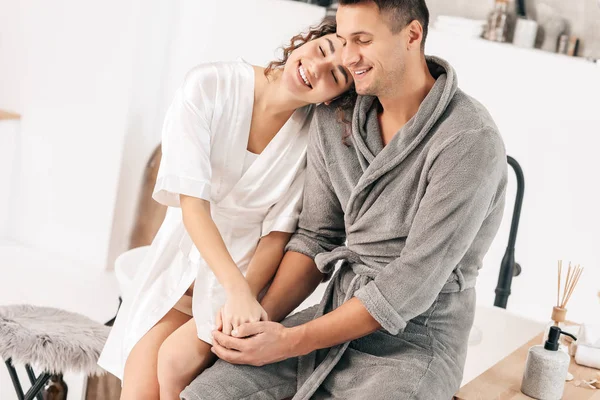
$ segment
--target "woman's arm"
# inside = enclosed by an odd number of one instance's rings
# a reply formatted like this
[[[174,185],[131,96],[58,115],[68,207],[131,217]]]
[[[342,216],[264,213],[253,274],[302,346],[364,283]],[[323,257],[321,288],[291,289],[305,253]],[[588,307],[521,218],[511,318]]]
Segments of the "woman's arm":
[[[255,298],[258,295],[273,278],[283,257],[285,245],[287,244],[291,236],[291,233],[274,231],[261,238],[254,255],[251,260],[246,275],[246,280]]]
[[[247,282],[230,255],[217,227],[211,217],[209,201],[180,194],[180,201],[182,210],[184,226],[205,262],[207,263],[226,292],[227,300],[217,318],[225,334],[230,335],[232,331],[245,322],[255,322],[261,320],[266,321],[269,317],[253,295]]]
[[[228,294],[228,296],[234,293],[249,292],[250,289],[244,277],[230,255],[218,229],[212,219],[210,211],[210,202],[197,198],[184,195],[180,195],[180,202],[182,210],[184,225],[193,242],[204,259]]]

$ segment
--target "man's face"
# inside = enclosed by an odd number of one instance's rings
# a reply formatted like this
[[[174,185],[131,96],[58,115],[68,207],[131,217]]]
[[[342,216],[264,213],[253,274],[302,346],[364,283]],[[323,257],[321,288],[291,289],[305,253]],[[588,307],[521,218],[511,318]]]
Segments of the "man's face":
[[[340,5],[337,12],[337,34],[345,45],[342,60],[344,64],[353,74],[357,93],[363,95],[385,96],[394,95],[394,90],[401,86],[405,68],[407,51],[406,44],[408,39],[406,29],[394,34],[390,29],[388,16],[381,13],[375,2],[368,2],[350,5]]]

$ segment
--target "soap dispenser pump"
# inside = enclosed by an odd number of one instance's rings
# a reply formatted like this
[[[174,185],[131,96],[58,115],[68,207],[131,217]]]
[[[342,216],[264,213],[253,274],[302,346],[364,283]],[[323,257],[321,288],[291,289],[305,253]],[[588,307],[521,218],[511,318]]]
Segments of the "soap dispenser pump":
[[[548,338],[544,345],[537,345],[530,348],[527,359],[521,387],[521,391],[525,394],[536,399],[543,400],[561,400],[570,362],[570,356],[561,351],[557,351],[559,348],[559,339],[561,334],[566,335],[577,341],[576,337],[570,333],[564,332],[558,327],[552,326],[549,331]]]

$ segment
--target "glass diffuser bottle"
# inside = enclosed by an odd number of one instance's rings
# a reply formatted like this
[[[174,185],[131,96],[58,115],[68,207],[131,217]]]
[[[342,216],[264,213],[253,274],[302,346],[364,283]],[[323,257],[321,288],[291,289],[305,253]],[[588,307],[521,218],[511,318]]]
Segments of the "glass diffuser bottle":
[[[558,264],[558,276],[557,299],[557,305],[553,307],[551,315],[551,320],[547,325],[545,329],[542,344],[547,341],[551,326],[559,327],[563,331],[575,335],[579,335],[579,326],[568,322],[566,317],[567,311],[566,307],[573,292],[584,269],[578,265],[573,268],[570,263],[567,273],[566,279],[563,286],[561,283],[562,277],[562,259]],[[575,347],[571,345],[574,343],[573,339],[567,335],[562,335],[559,340],[559,350],[560,350],[570,355],[574,355]]]

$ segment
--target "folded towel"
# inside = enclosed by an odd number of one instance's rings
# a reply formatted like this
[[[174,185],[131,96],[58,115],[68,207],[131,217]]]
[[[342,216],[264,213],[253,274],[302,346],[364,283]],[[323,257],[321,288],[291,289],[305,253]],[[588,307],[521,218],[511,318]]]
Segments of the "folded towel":
[[[584,323],[581,327],[579,339],[579,343],[594,347],[600,348],[600,324],[598,323],[592,324],[588,323]]]
[[[580,365],[600,369],[600,324],[583,324],[579,333],[575,355],[575,361]]]
[[[575,356],[575,361],[580,365],[598,369],[600,369],[600,348],[596,347],[592,347],[587,345],[582,344],[578,344],[577,349]]]

